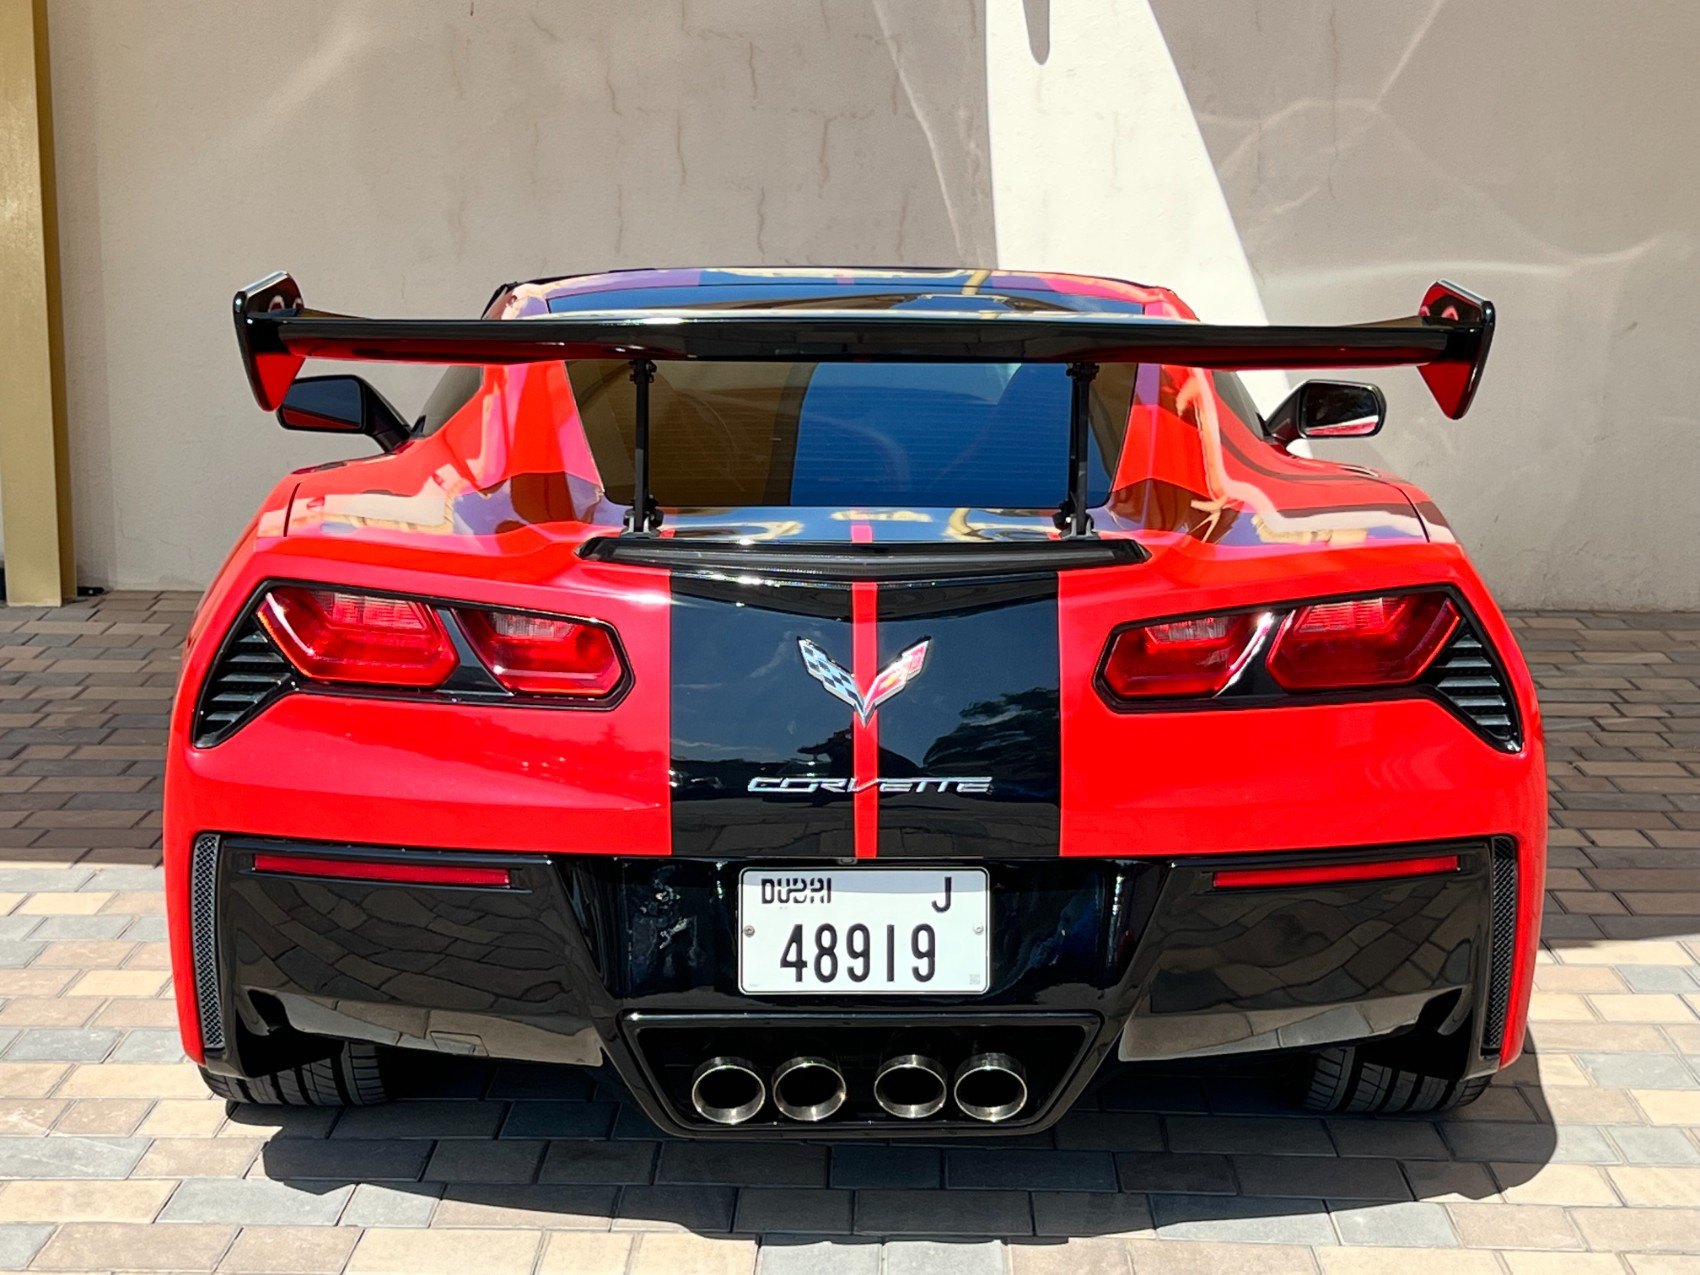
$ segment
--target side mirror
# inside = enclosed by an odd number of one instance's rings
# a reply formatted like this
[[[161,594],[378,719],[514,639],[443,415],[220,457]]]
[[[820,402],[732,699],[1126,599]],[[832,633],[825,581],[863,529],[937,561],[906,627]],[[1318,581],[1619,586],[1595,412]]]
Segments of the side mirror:
[[[1377,434],[1384,424],[1386,412],[1385,398],[1377,386],[1363,383],[1311,380],[1301,384],[1274,410],[1264,424],[1265,435],[1284,445],[1301,438],[1369,437]]]
[[[389,402],[363,378],[350,375],[299,378],[293,382],[276,414],[279,423],[288,430],[366,435],[374,440],[384,452],[392,452],[410,437],[410,429]]]

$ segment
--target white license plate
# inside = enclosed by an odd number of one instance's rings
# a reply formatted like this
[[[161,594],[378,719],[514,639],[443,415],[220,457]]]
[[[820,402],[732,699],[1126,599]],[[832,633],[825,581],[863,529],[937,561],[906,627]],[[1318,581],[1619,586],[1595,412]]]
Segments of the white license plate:
[[[741,872],[739,897],[740,987],[745,993],[778,994],[983,993],[987,988],[989,969],[988,874],[976,869],[933,870],[867,868],[817,871],[747,869]]]

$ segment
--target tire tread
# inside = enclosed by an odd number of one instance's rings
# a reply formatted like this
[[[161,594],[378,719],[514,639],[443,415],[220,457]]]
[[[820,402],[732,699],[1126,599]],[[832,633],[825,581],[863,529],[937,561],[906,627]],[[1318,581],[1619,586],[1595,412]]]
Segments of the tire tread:
[[[1477,1100],[1491,1082],[1490,1076],[1461,1079],[1437,1076],[1368,1059],[1358,1046],[1337,1046],[1314,1054],[1300,1104],[1307,1110],[1328,1113],[1361,1114],[1414,1114],[1450,1110]]]
[[[211,1092],[227,1101],[255,1105],[336,1107],[380,1104],[388,1100],[388,1090],[375,1046],[362,1042],[344,1042],[332,1056],[258,1077],[238,1078],[214,1074],[202,1068],[202,1078]]]

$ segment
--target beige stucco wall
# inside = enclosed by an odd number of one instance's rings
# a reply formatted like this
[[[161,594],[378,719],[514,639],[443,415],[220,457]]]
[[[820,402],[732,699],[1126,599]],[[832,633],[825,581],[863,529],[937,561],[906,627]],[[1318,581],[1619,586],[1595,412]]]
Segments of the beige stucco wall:
[[[1153,0],[1272,321],[1303,321],[1408,314],[1424,281],[1447,273],[1497,301],[1500,325],[1478,402],[1463,423],[1445,422],[1409,372],[1384,374],[1394,423],[1380,441],[1333,447],[1336,455],[1378,456],[1434,493],[1485,574],[1508,600],[1525,603],[1644,608],[1700,608],[1700,168],[1691,139],[1700,120],[1699,7],[1684,0],[1434,0],[1397,4],[1325,0]]]
[[[268,487],[286,470],[348,453],[336,439],[286,434],[253,406],[237,363],[228,305],[234,289],[276,268],[292,270],[313,306],[374,314],[471,315],[505,281],[612,266],[832,262],[925,263],[989,257],[991,223],[984,193],[983,56],[976,3],[597,0],[301,0],[265,5],[212,0],[53,0],[50,7],[79,561],[85,582],[131,586],[204,585]],[[406,413],[417,409],[431,372],[377,367],[370,373]]]
[[[1499,301],[1502,327],[1481,399],[1466,423],[1441,422],[1409,371],[1384,376],[1396,419],[1384,440],[1345,453],[1389,465],[1430,487],[1509,602],[1700,607],[1700,422],[1695,421],[1700,168],[1685,159],[1700,90],[1686,63],[1700,42],[1700,9],[1681,0],[1507,0],[1370,5],[1336,0],[911,0],[303,0],[260,6],[213,0],[50,0],[78,555],[84,582],[138,586],[204,584],[264,490],[286,469],[338,455],[335,441],[286,435],[252,406],[236,363],[227,307],[233,288],[276,267],[293,270],[313,305],[371,313],[468,314],[506,279],[619,265],[842,262],[1110,270],[1185,283],[1210,317],[1374,318],[1409,312],[1425,282],[1447,272]],[[429,373],[376,367],[372,378],[413,411]]]

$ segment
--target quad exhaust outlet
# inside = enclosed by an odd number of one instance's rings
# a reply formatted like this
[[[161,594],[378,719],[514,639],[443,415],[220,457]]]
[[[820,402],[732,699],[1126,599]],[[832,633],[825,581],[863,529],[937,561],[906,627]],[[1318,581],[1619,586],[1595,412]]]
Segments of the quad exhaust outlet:
[[[894,1117],[912,1120],[930,1117],[942,1109],[948,1097],[947,1076],[942,1064],[917,1052],[890,1056],[880,1064],[873,1083],[874,1098],[880,1107]]]
[[[800,1055],[783,1063],[772,1074],[771,1085],[775,1106],[787,1118],[803,1122],[817,1122],[828,1118],[843,1105],[848,1093],[844,1075],[835,1064],[823,1058]]]
[[[1024,1069],[1015,1058],[1000,1052],[982,1052],[970,1056],[956,1070],[952,1092],[956,1104],[966,1116],[988,1123],[997,1123],[1015,1117],[1026,1105],[1028,1094]]]
[[[753,1117],[766,1102],[766,1087],[754,1064],[745,1059],[729,1056],[712,1057],[700,1065],[692,1077],[689,1099],[698,1115],[716,1124],[739,1125]]]
[[[990,1124],[1013,1120],[1026,1109],[1030,1094],[1024,1065],[1012,1055],[997,1051],[977,1051],[952,1070],[925,1052],[892,1053],[879,1061],[872,1077],[872,1098],[882,1112],[898,1120],[917,1121],[935,1117],[952,1105],[966,1118]],[[769,1075],[746,1057],[722,1053],[699,1064],[692,1076],[688,1098],[698,1117],[716,1124],[735,1127],[753,1119],[769,1102],[783,1119],[807,1124],[825,1121],[841,1110],[849,1099],[850,1084],[840,1061],[804,1053],[780,1063]]]

